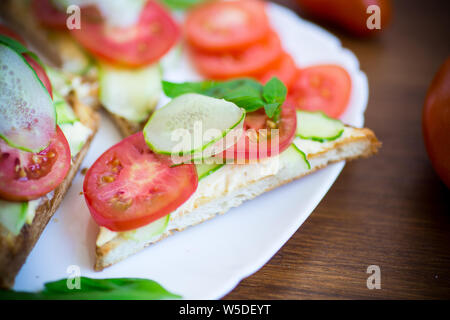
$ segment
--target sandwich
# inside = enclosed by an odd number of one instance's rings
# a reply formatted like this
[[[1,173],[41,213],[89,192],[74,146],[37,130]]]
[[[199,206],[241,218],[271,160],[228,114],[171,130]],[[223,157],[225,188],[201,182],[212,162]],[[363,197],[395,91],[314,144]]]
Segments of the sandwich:
[[[27,38],[53,63],[65,71],[78,76],[91,90],[92,105],[103,107],[111,117],[123,135],[127,136],[141,130],[160,99],[162,73],[161,60],[176,43],[180,33],[177,25],[168,12],[156,1],[131,1],[118,0],[112,1],[76,0],[6,0],[0,2],[0,16],[19,30],[23,30]],[[72,4],[80,8],[79,22],[75,13],[69,9]]]
[[[87,152],[98,127],[98,115],[93,109],[82,101],[89,97],[85,94],[79,94],[79,90],[72,83],[75,79],[68,78],[62,71],[45,66],[37,56],[24,46],[22,38],[6,27],[0,26],[0,97],[1,101],[0,116],[0,288],[9,288],[13,286],[15,277],[64,197]],[[58,80],[65,79],[62,83]]]
[[[281,81],[274,77],[264,86],[251,79],[238,79],[222,82],[183,83],[179,84],[163,82],[164,93],[173,99],[165,106],[155,111],[142,131],[130,136],[108,150],[94,163],[85,176],[83,190],[86,202],[93,218],[100,227],[96,243],[96,255],[95,270],[102,270],[177,232],[206,221],[266,192],[316,171],[332,163],[371,156],[377,152],[381,144],[370,129],[350,127],[322,113],[297,110],[285,101],[286,89]],[[202,128],[200,135],[196,136],[197,128]]]

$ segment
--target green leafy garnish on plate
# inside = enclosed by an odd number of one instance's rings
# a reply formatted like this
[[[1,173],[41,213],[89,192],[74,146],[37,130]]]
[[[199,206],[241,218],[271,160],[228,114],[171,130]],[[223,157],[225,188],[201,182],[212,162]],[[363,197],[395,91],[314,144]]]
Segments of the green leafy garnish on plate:
[[[182,297],[168,291],[156,282],[148,279],[130,278],[95,279],[84,277],[80,277],[80,284],[79,289],[76,288],[70,289],[68,284],[72,284],[76,279],[64,279],[46,283],[43,290],[35,293],[31,292],[18,292],[11,290],[0,290],[0,300],[156,300],[179,299]]]
[[[278,78],[274,77],[264,85],[252,79],[246,78],[241,78],[222,82],[216,81],[187,82],[181,83],[176,83],[165,81],[162,82],[164,92],[168,97],[173,98],[186,93],[197,93],[212,97],[226,100],[234,103],[238,106],[245,109],[247,113],[263,108],[270,119],[278,121],[281,110],[281,106],[284,102],[286,98],[287,90],[285,86]]]
[[[162,2],[170,8],[174,10],[184,10],[188,9],[193,6],[211,0],[162,0]]]

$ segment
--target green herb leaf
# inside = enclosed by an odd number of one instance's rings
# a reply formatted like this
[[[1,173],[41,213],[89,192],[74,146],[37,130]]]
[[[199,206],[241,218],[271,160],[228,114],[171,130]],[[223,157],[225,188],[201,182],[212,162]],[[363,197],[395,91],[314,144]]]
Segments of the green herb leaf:
[[[277,103],[268,103],[270,104],[265,104],[264,107],[266,113],[269,118],[273,119],[276,114],[278,110],[280,105]]]
[[[276,78],[272,78],[264,87],[258,82],[252,79],[246,78],[240,78],[223,82],[211,81],[174,83],[163,81],[163,88],[164,92],[168,97],[173,98],[186,93],[196,93],[205,95],[216,98],[223,99],[234,103],[238,106],[245,109],[247,113],[255,111],[261,108],[264,108],[269,118],[277,121],[281,110],[280,108],[286,97],[287,90],[283,83]]]
[[[278,78],[274,77],[268,81],[264,87],[263,92],[263,96],[265,100],[269,103],[279,103],[279,104],[283,103],[286,97],[287,93],[287,89],[283,83]]]
[[[162,87],[165,95],[171,98],[174,98],[183,94],[190,93],[197,93],[201,94],[203,93],[215,85],[216,83],[212,81],[196,82],[173,83],[166,81],[162,81]]]
[[[168,6],[170,8],[176,10],[185,10],[193,6],[211,0],[162,0],[162,2]]]
[[[10,290],[0,290],[0,300],[67,300],[129,300],[151,300],[174,299],[179,299],[182,297],[169,292],[156,282],[151,280],[134,278],[96,279],[80,277],[80,289],[69,289],[67,283],[74,280],[63,279],[58,281],[46,283],[43,290],[37,293],[25,292],[18,292]]]

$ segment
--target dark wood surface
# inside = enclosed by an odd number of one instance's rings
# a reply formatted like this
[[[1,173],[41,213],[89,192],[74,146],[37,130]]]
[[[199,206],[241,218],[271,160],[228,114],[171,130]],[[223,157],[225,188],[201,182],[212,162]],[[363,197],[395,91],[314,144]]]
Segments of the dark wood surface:
[[[361,68],[369,77],[370,95],[366,118],[366,126],[374,130],[383,144],[380,154],[368,160],[357,161],[347,164],[337,181],[310,217],[276,255],[257,273],[242,281],[225,299],[411,299],[450,298],[450,192],[438,178],[429,163],[422,138],[421,113],[428,86],[440,65],[450,53],[450,0],[418,1],[395,0],[393,23],[379,39],[363,40],[348,37],[336,30],[328,28],[342,40],[344,46],[352,50],[360,60]],[[381,270],[381,290],[369,290],[365,284],[368,276],[366,272],[368,265],[378,265]],[[295,1],[278,1],[301,14]],[[450,148],[450,142],[443,147]]]

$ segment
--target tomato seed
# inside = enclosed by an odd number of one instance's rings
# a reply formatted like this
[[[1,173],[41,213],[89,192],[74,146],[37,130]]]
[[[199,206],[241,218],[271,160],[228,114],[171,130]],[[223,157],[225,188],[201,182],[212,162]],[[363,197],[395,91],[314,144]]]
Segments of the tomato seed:
[[[115,179],[113,176],[112,176],[103,176],[102,178],[102,182],[106,183],[110,183],[116,180]]]

